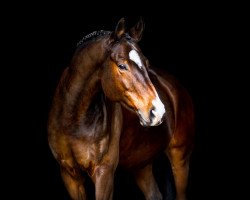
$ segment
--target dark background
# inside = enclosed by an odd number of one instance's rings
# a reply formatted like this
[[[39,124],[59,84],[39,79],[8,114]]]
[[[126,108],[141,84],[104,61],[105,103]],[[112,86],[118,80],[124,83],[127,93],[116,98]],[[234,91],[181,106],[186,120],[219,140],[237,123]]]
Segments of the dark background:
[[[189,199],[223,199],[227,196],[238,198],[241,193],[236,190],[240,184],[235,179],[239,176],[235,166],[240,162],[241,153],[236,153],[235,149],[239,139],[235,135],[239,129],[235,130],[234,124],[238,114],[229,115],[237,109],[234,99],[235,92],[238,88],[234,83],[236,79],[242,79],[237,74],[234,65],[236,57],[232,50],[236,42],[233,31],[236,24],[233,12],[228,13],[221,7],[205,5],[180,4],[175,6],[168,6],[161,10],[155,10],[156,15],[149,12],[143,15],[146,25],[142,40],[139,44],[144,54],[150,60],[152,65],[166,70],[177,78],[189,91],[193,99],[196,117],[196,133],[195,148],[192,156],[188,192]],[[6,188],[16,188],[7,194],[28,199],[69,199],[60,177],[59,166],[53,157],[48,146],[46,125],[49,110],[56,85],[64,68],[68,65],[76,47],[77,42],[85,35],[96,30],[114,30],[116,24],[121,17],[125,17],[130,28],[137,20],[140,15],[115,14],[108,16],[106,12],[102,13],[93,12],[89,14],[84,14],[84,8],[79,5],[70,6],[64,9],[47,5],[35,5],[27,11],[21,10],[20,14],[16,15],[8,25],[10,28],[7,63],[9,76],[5,93],[7,100],[11,105],[6,115],[10,122],[6,124],[10,133],[4,143],[11,143],[10,147],[4,149],[4,165],[10,172],[10,177],[5,182]],[[141,194],[135,186],[132,179],[119,171],[116,180],[116,197],[120,199],[142,199]],[[169,167],[165,158],[159,157],[155,164],[155,172],[158,181],[162,184],[165,174],[164,169]],[[240,152],[244,150],[240,146]]]

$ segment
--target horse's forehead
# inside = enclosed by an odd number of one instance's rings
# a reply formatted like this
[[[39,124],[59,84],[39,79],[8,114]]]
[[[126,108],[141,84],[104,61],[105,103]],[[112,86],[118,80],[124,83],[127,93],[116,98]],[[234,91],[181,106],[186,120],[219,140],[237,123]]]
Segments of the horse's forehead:
[[[137,46],[138,45],[128,42],[124,42],[120,43],[119,46],[118,44],[116,49],[115,47],[115,51],[118,53],[127,54],[125,55],[129,56],[129,54],[131,51],[135,51],[140,54],[139,51],[140,53],[140,51]]]

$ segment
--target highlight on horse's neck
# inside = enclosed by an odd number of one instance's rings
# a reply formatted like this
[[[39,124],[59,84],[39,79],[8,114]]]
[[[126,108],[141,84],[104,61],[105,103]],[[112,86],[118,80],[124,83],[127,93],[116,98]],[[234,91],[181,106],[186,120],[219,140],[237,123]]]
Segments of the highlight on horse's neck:
[[[72,60],[71,65],[65,73],[66,75],[64,80],[61,81],[66,82],[67,94],[67,98],[70,105],[68,108],[68,113],[73,113],[74,117],[75,115],[74,120],[81,121],[88,109],[96,93],[101,90],[100,84],[99,86],[100,81],[99,77],[100,63],[106,56],[105,41],[107,38],[103,38],[90,44],[76,53]]]
[[[98,71],[95,72],[95,73],[91,75],[87,81],[89,83],[84,85],[84,88],[82,88],[82,94],[80,104],[80,109],[77,111],[80,112],[85,113],[89,107],[92,101],[92,99],[96,94],[96,93],[100,92],[101,88],[99,84],[101,82],[99,82],[100,80],[98,76]]]
[[[91,70],[94,69],[99,66],[99,63],[102,63],[105,58],[107,50],[106,44],[109,37],[105,37],[93,42],[92,42],[85,47],[80,50],[76,50],[76,52],[74,56],[73,55],[72,63],[71,65],[77,69],[80,73],[86,73]]]
[[[107,39],[108,38],[104,38],[97,41],[91,43],[85,47],[78,51],[78,49],[75,54],[76,55],[74,55],[70,66],[67,73],[67,76],[70,81],[68,81],[67,86],[68,90],[70,90],[70,91],[73,96],[78,93],[82,89],[83,85],[85,88],[89,81],[90,77],[91,76],[99,70],[101,61],[105,60],[106,52],[105,43]]]

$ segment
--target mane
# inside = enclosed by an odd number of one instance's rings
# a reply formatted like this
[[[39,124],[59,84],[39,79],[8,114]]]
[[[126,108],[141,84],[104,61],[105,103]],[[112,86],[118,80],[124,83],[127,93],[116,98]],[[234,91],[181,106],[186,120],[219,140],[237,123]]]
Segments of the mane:
[[[76,49],[81,48],[84,46],[88,43],[97,39],[102,36],[106,35],[110,35],[111,33],[111,31],[108,31],[100,30],[98,31],[92,31],[94,32],[87,34],[89,35],[86,35],[78,42],[76,46],[78,48]]]

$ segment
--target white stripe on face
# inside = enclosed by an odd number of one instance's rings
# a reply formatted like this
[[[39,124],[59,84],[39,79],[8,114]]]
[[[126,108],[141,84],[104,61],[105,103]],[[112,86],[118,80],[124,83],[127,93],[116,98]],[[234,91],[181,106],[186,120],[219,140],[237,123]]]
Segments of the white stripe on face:
[[[140,58],[138,54],[135,50],[131,50],[129,53],[129,56],[130,60],[134,61],[138,66],[141,70],[142,67],[142,63]]]

